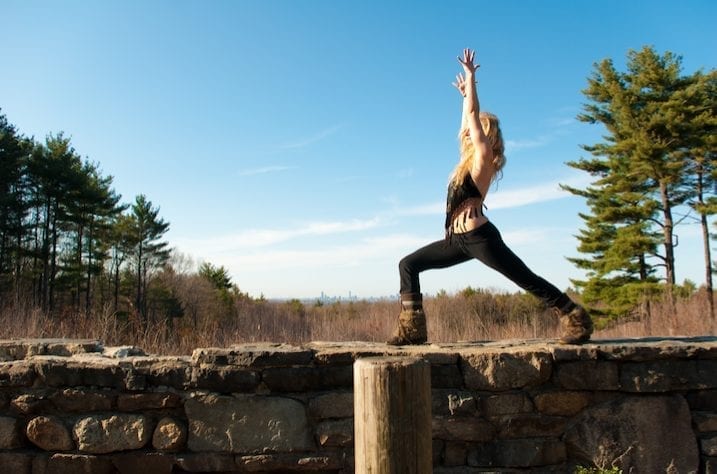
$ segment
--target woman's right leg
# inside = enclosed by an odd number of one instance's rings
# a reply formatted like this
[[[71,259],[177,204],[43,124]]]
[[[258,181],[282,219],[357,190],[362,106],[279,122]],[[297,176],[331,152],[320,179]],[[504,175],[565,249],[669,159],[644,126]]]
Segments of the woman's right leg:
[[[420,281],[419,276],[421,272],[431,269],[447,268],[470,260],[472,257],[464,252],[460,246],[446,239],[442,239],[427,245],[404,257],[399,263],[400,285],[400,292],[402,295],[415,294],[420,294]]]
[[[393,345],[421,344],[427,341],[427,331],[426,318],[423,309],[420,287],[419,275],[423,270],[448,267],[468,260],[472,257],[465,254],[457,245],[453,245],[450,241],[440,240],[423,247],[402,259],[399,264],[401,303],[401,310],[398,320],[398,324],[392,336],[386,343]]]

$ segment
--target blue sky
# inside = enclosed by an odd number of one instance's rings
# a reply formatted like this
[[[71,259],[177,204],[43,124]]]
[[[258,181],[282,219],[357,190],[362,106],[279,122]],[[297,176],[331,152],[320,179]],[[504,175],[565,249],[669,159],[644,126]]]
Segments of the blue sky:
[[[320,295],[389,296],[398,292],[397,264],[402,256],[442,236],[444,197],[448,176],[456,161],[461,99],[451,84],[460,67],[455,58],[465,46],[477,49],[480,104],[501,117],[508,159],[503,179],[489,192],[487,214],[516,253],[537,272],[564,289],[582,274],[564,258],[575,255],[583,201],[558,190],[558,183],[587,185],[587,178],[564,164],[585,154],[578,145],[599,141],[602,129],[575,121],[584,100],[581,92],[595,62],[611,57],[621,69],[628,50],[649,45],[683,55],[684,73],[714,68],[717,58],[717,2],[445,1],[240,0],[232,1],[70,1],[0,0],[0,42],[3,46],[0,92],[1,112],[24,134],[39,139],[64,130],[79,153],[98,163],[127,203],[143,192],[172,226],[166,238],[174,248],[197,261],[226,266],[239,288],[254,296],[311,298]],[[423,292],[455,292],[467,286],[517,291],[510,281],[474,261],[449,269],[423,273]],[[701,243],[696,224],[678,227],[677,278],[703,282]]]

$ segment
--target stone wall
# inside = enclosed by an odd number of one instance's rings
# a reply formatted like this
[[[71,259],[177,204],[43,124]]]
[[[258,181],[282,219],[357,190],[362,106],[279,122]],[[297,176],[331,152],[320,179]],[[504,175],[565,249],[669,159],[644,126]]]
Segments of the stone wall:
[[[717,337],[601,341],[583,346],[558,346],[549,341],[441,344],[396,349],[377,343],[314,343],[299,347],[271,343],[195,350],[191,357],[149,356],[134,347],[105,348],[98,341],[40,340],[0,341],[0,472],[16,474],[69,473],[271,472],[353,473],[353,425],[352,364],[357,358],[381,355],[419,355],[431,362],[434,473],[512,472],[572,472],[576,465],[620,466],[627,472],[717,472]]]

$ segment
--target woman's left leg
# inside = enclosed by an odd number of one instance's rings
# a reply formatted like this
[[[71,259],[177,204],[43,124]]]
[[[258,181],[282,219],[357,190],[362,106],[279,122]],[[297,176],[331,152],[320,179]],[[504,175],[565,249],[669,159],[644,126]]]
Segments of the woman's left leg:
[[[570,299],[555,286],[529,269],[525,263],[506,246],[498,230],[492,223],[488,222],[474,231],[461,235],[461,242],[467,253],[476,258],[486,265],[502,274],[522,288],[539,298],[549,307],[561,307],[569,303]]]

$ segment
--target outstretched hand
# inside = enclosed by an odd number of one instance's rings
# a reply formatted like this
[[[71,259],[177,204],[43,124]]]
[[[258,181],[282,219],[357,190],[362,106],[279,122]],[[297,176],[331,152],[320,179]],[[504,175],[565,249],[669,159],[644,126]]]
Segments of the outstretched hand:
[[[463,52],[463,56],[457,58],[459,62],[462,66],[466,75],[471,77],[480,66],[479,64],[474,64],[475,51],[468,48],[465,48]]]
[[[466,80],[462,73],[460,73],[456,75],[456,81],[451,84],[460,92],[463,97],[465,97],[466,93],[465,89],[466,81]]]

